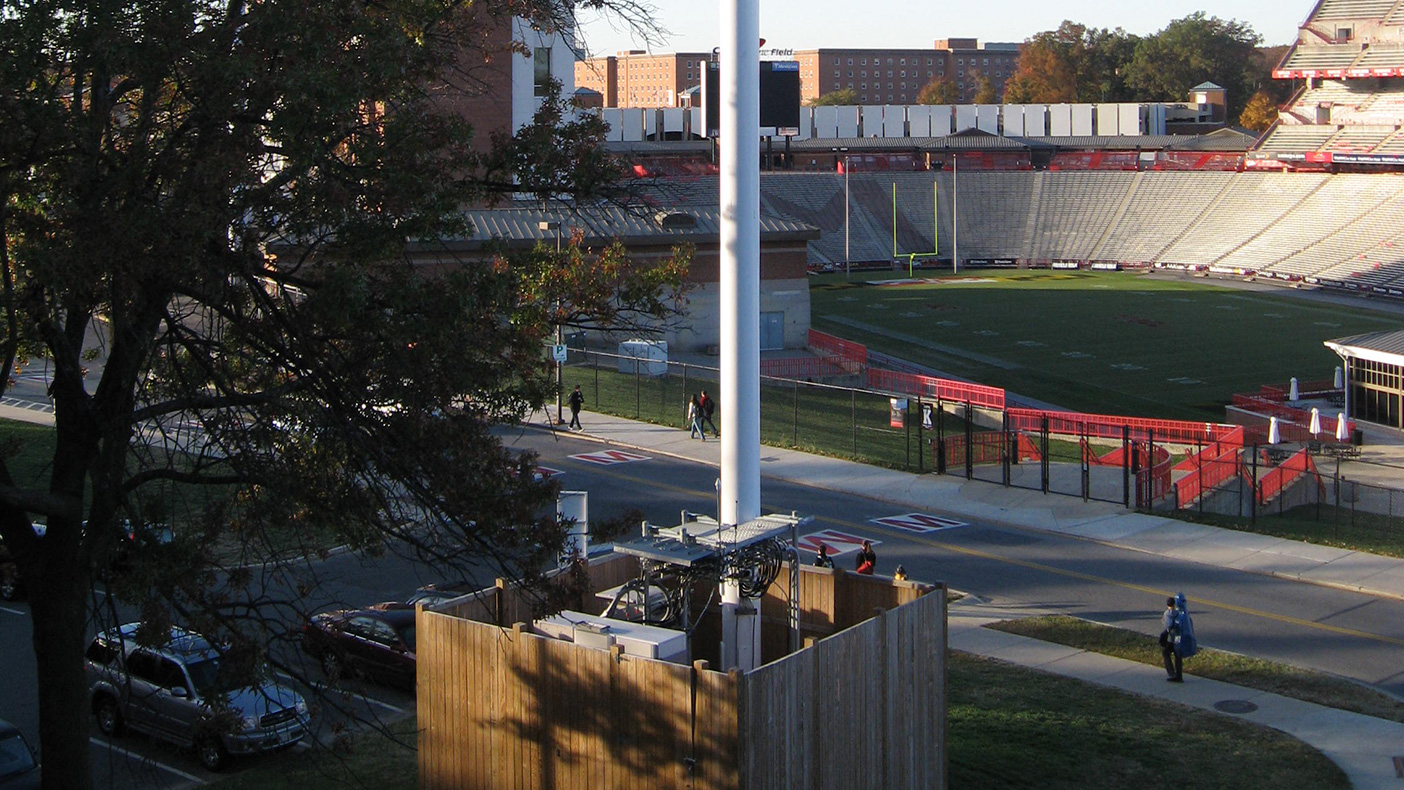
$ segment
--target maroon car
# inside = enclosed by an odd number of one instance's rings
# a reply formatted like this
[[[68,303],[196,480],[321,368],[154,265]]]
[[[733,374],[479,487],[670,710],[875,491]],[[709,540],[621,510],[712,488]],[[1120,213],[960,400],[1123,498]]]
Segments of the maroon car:
[[[413,606],[405,608],[343,610],[314,615],[302,628],[302,642],[304,650],[319,661],[328,678],[333,681],[349,675],[366,677],[380,683],[414,689],[416,680],[415,610]]]

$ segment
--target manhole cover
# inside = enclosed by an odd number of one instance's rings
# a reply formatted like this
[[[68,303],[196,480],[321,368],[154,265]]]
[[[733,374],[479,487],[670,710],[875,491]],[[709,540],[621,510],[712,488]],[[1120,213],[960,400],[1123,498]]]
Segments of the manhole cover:
[[[1219,711],[1234,714],[1244,714],[1252,712],[1258,709],[1257,705],[1245,700],[1225,700],[1214,703],[1214,708]]]

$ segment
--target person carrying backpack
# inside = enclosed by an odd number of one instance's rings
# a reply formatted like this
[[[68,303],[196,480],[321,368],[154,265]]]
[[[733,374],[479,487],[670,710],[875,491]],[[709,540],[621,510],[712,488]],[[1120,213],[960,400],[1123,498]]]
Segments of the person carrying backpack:
[[[1167,672],[1169,682],[1183,682],[1183,660],[1197,654],[1197,643],[1191,618],[1187,610],[1187,601],[1183,593],[1178,593],[1174,596],[1166,598],[1166,609],[1162,616],[1163,629],[1159,638],[1164,665]]]

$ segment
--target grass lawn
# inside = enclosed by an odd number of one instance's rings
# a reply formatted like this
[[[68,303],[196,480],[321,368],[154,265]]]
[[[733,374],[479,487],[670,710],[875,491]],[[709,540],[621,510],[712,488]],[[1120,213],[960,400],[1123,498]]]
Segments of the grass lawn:
[[[1200,514],[1191,509],[1177,512],[1175,517],[1186,521],[1241,531],[1258,533],[1286,539],[1404,558],[1404,519],[1342,508],[1338,509],[1326,504],[1319,506],[1307,505],[1288,510],[1280,514],[1270,505],[1259,513],[1255,524],[1250,518],[1204,513]]]
[[[418,787],[417,748],[418,733],[416,719],[412,716],[389,724],[386,731],[372,730],[347,739],[334,750],[315,746],[311,751],[282,753],[248,760],[240,764],[238,773],[208,786],[220,790],[349,790],[356,788],[373,788],[377,790],[414,790]]]
[[[1283,696],[1393,721],[1404,722],[1404,703],[1360,684],[1321,673],[1208,648],[1201,648],[1200,652],[1186,662],[1186,670],[1191,674],[1273,693]],[[1053,615],[1006,621],[987,626],[994,629],[1160,667],[1162,663],[1160,649],[1154,640],[1138,632],[1102,625],[1071,617]]]
[[[1351,787],[1344,773],[1316,750],[1285,734],[1220,715],[1093,686],[1087,683],[961,654],[950,655],[948,707],[949,785],[952,790],[1001,790],[1005,788],[1135,790],[1158,787],[1221,788],[1309,787],[1318,790]]]
[[[1167,766],[1176,766],[1176,786],[1225,788],[1308,787],[1319,790],[1350,787],[1342,771],[1316,751],[1289,736],[1223,716],[1127,694],[963,654],[951,654],[948,665],[948,736],[950,787],[954,790],[1020,788],[1098,788],[1102,790],[1140,790],[1163,785]],[[417,786],[414,719],[393,724],[390,735],[371,731],[349,740],[345,749],[283,754],[251,761],[236,775],[210,785],[217,790],[339,790],[358,787],[411,790]]]
[[[1399,326],[1398,316],[1275,294],[1234,289],[1191,278],[1160,278],[1125,272],[980,271],[956,278],[938,277],[929,283],[882,287],[869,284],[893,274],[869,274],[846,281],[841,273],[811,279],[813,327],[949,374],[1082,411],[1175,419],[1223,419],[1223,405],[1236,393],[1256,391],[1261,384],[1285,384],[1293,375],[1304,381],[1329,379],[1339,359],[1321,344],[1324,340]]]

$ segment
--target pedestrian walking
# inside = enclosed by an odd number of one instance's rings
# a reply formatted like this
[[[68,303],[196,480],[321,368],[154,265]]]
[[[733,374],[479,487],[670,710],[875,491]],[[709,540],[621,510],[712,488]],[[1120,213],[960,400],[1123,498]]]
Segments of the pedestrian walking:
[[[713,421],[713,415],[715,411],[716,405],[715,401],[707,394],[705,390],[701,390],[700,395],[700,400],[703,419],[707,425],[711,427],[714,437],[719,437],[719,433]]]
[[[571,414],[570,422],[568,427],[573,430],[584,430],[579,420],[579,414],[584,402],[583,394],[579,385],[576,385],[568,397],[568,403]]]
[[[1183,682],[1183,660],[1197,654],[1197,641],[1194,634],[1193,624],[1187,609],[1187,600],[1182,592],[1166,599],[1166,609],[1162,616],[1162,631],[1159,639],[1168,682]]]
[[[875,572],[877,559],[876,555],[869,540],[864,540],[856,558],[856,564],[855,571],[860,574],[871,575]]]
[[[820,543],[814,564],[817,567],[833,569],[834,565],[833,558],[829,555],[827,545]]]
[[[702,408],[699,395],[694,394],[689,402],[687,418],[690,426],[690,436],[700,438],[704,443],[706,439],[704,430],[702,426]]]

